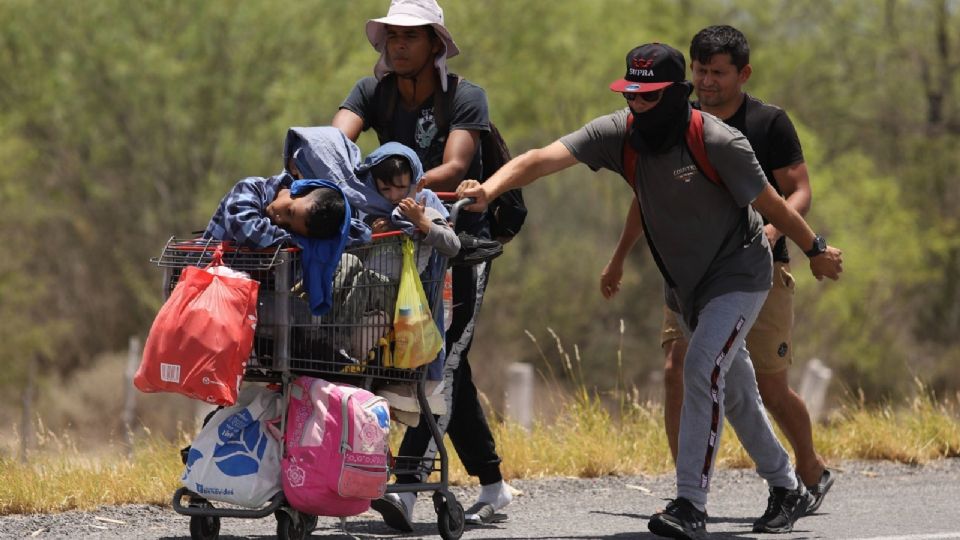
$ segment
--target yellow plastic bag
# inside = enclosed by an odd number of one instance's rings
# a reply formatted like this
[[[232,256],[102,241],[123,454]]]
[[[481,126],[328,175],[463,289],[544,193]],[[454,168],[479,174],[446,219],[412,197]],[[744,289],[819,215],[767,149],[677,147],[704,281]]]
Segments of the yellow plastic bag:
[[[432,316],[426,296],[414,262],[414,244],[410,238],[404,236],[402,245],[403,259],[398,294],[393,322],[395,341],[393,359],[393,367],[409,369],[415,368],[433,361],[443,346],[443,338]]]

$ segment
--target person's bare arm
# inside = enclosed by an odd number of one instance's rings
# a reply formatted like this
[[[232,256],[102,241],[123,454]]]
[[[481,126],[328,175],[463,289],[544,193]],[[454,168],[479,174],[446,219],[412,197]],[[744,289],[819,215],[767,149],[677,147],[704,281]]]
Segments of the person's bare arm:
[[[753,207],[765,217],[779,230],[805,251],[812,249],[815,239],[815,234],[803,218],[793,207],[788,205],[769,183],[752,203]],[[810,267],[814,276],[819,280],[825,277],[835,280],[839,278],[839,274],[842,270],[842,251],[829,245],[825,252],[810,258]]]
[[[601,276],[601,294],[608,299],[613,297],[619,291],[622,277],[624,261],[643,232],[638,198],[633,197],[625,221],[621,235],[612,257],[603,270]]]
[[[335,115],[332,121],[331,125],[341,130],[351,141],[356,142],[362,130],[364,122],[360,116],[350,110],[341,108]]]
[[[443,163],[438,166],[426,171],[417,189],[428,188],[436,192],[455,191],[460,182],[464,179],[479,145],[479,131],[458,129],[450,131],[444,148]]]
[[[489,203],[503,192],[529,184],[537,179],[560,171],[575,165],[578,161],[568,149],[558,140],[544,147],[528,151],[511,160],[483,183],[473,179],[462,182],[457,189],[458,198],[474,197],[477,202],[466,208],[471,211],[483,211]]]
[[[787,204],[793,208],[802,216],[806,216],[812,201],[812,193],[806,164],[804,162],[776,169],[772,172]],[[784,234],[769,222],[765,227],[765,232],[772,247]]]

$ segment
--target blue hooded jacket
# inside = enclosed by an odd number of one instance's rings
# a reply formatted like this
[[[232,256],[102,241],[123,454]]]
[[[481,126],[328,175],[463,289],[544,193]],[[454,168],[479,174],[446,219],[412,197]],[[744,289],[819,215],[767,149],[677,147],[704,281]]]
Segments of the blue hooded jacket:
[[[326,179],[342,185],[355,176],[354,170],[360,165],[361,157],[360,149],[337,128],[330,126],[318,127],[292,127],[288,130],[283,149],[284,169],[286,170],[290,156],[294,157],[294,161],[303,178]]]

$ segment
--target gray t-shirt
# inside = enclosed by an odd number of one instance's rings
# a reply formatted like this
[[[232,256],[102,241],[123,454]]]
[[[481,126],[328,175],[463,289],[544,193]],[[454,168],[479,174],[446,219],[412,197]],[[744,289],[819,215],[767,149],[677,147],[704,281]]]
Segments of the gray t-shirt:
[[[713,298],[731,292],[754,292],[770,289],[772,281],[772,262],[769,245],[763,232],[761,215],[749,205],[767,185],[767,180],[747,140],[740,132],[707,113],[703,113],[703,136],[708,158],[723,180],[724,186],[714,184],[700,172],[684,142],[661,154],[637,153],[636,191],[649,238],[660,258],[666,284],[666,300],[669,307],[681,313],[692,328],[696,326],[697,314]],[[626,139],[626,119],[629,112],[627,108],[591,121],[580,129],[561,138],[561,143],[580,161],[594,170],[604,168],[623,175],[623,146]]]

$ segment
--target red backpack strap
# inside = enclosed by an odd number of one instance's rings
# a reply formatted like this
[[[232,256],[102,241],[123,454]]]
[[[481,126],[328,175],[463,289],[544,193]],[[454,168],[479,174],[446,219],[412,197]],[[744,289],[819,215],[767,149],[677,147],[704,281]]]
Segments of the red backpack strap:
[[[635,178],[637,158],[637,153],[630,143],[629,139],[634,116],[632,112],[627,115],[625,134],[623,145],[622,155],[623,177],[630,187],[635,190]]]
[[[691,117],[685,135],[686,142],[689,149],[697,166],[700,170],[709,180],[718,185],[723,185],[722,179],[717,171],[710,162],[707,155],[703,135],[703,118],[701,112],[697,109],[691,109]]]

